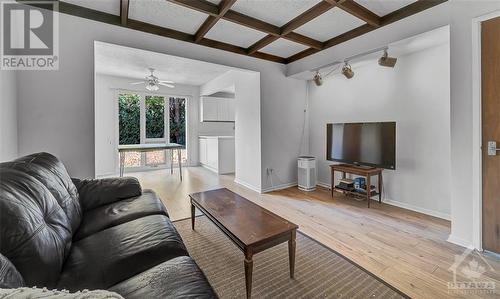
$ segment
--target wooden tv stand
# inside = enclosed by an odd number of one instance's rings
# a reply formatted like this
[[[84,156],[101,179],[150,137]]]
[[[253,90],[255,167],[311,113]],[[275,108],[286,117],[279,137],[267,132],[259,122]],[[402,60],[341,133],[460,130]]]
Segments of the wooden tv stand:
[[[365,177],[367,189],[366,196],[368,208],[370,207],[371,197],[378,194],[377,193],[373,194],[371,191],[371,177],[377,175],[378,177],[378,189],[379,203],[381,203],[382,195],[382,168],[367,168],[353,165],[345,164],[336,164],[330,165],[331,171],[331,195],[333,198],[333,193],[335,189],[335,172],[337,171],[342,173],[342,178],[346,178],[347,173]],[[346,190],[338,189],[347,192]],[[354,193],[353,191],[349,193]]]

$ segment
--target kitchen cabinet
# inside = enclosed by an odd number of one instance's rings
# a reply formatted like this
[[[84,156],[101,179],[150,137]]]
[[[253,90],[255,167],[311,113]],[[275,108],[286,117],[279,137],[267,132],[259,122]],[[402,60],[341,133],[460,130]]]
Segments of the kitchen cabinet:
[[[200,165],[219,174],[235,173],[235,155],[234,136],[199,136],[199,157]]]
[[[235,122],[235,98],[227,98],[205,97],[200,97],[200,122]]]

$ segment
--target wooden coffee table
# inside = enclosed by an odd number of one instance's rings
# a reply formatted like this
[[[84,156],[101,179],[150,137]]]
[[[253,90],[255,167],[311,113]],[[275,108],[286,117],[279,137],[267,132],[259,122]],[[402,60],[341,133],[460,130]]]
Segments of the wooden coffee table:
[[[245,257],[244,262],[247,298],[251,298],[253,261],[253,255],[264,250],[284,242],[288,242],[290,277],[294,278],[294,273],[296,238],[296,231],[298,226],[288,221],[265,209],[241,196],[225,188],[198,193],[190,194],[191,204],[191,214],[192,228],[194,231],[195,223],[195,207],[202,211],[217,227],[243,251]]]

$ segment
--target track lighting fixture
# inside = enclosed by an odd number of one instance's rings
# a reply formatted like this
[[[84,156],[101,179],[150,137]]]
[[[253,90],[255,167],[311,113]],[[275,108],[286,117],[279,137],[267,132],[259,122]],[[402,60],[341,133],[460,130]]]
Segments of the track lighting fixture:
[[[342,68],[341,72],[347,79],[351,79],[354,75],[354,73],[351,67],[347,61],[346,61],[343,67]]]
[[[387,67],[394,68],[395,65],[397,61],[397,58],[389,57],[388,54],[387,49],[384,49],[384,52],[382,57],[378,60],[378,64],[381,66]]]
[[[318,70],[317,72],[316,70],[315,76],[314,74],[313,80],[316,85],[317,86],[321,86],[323,84],[323,80],[321,75]]]

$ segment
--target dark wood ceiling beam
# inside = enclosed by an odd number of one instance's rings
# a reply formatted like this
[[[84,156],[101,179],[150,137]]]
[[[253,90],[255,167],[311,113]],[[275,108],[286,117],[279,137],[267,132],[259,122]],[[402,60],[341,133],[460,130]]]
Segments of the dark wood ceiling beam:
[[[121,24],[124,26],[128,25],[127,24],[129,12],[129,0],[121,0],[120,3],[120,14]]]
[[[380,27],[380,25],[381,21],[379,16],[364,7],[356,2],[352,0],[347,0],[338,5],[339,8],[360,19],[364,21],[370,25],[376,27]]]
[[[380,18],[380,27],[382,27],[390,24],[438,5],[448,1],[449,0],[419,0]],[[324,42],[324,49],[326,49],[347,41],[360,36],[377,29],[377,27],[372,26],[369,24],[365,24],[338,36]],[[287,63],[290,63],[316,53],[319,51],[313,48],[310,48],[293,55],[287,58]]]
[[[310,47],[320,50],[323,49],[323,42],[313,39],[295,32],[291,32],[287,34],[282,36],[282,38],[301,44]]]
[[[198,44],[203,45],[210,47],[235,53],[263,59],[279,63],[285,63],[286,59],[281,57],[265,53],[260,52],[256,52],[251,54],[248,54],[246,49],[241,47],[214,40],[203,38]]]
[[[280,36],[268,35],[266,36],[255,43],[248,48],[247,51],[248,54],[252,54],[263,48],[273,42],[280,38],[278,37]]]
[[[295,61],[306,57],[314,54],[319,52],[321,51],[313,48],[308,48],[287,58],[286,61],[287,64]]]
[[[281,35],[285,35],[289,33],[322,14],[335,7],[337,2],[332,0],[332,2],[328,2],[324,1],[320,2],[300,15],[290,21],[281,27]],[[332,4],[333,1],[336,4]]]
[[[122,25],[120,16],[107,13],[68,3],[59,0],[59,13],[62,13],[112,25],[121,26],[147,33],[153,34],[165,37],[192,43],[194,43],[194,35],[159,26],[154,25],[136,20],[128,19],[126,26]],[[261,52],[256,52],[252,54],[248,54],[245,48],[240,47],[217,41],[204,38],[202,38],[198,44],[201,45],[234,53],[248,56],[284,64],[286,62],[285,58]],[[37,3],[32,3],[28,2],[25,4],[37,7]]]
[[[167,0],[173,3],[181,5],[210,15],[204,23],[198,30],[195,35],[195,41],[198,42],[218,20],[219,18],[250,28],[269,34],[258,41],[247,49],[247,52],[251,54],[256,52],[270,43],[276,40],[280,37],[317,49],[322,49],[322,42],[313,39],[299,34],[291,32],[286,34],[282,34],[282,28],[238,12],[231,10],[229,5],[224,8],[226,8],[222,15],[212,15],[217,6],[205,0]],[[327,6],[331,4],[325,2]],[[211,9],[205,11],[208,7]],[[220,6],[224,5],[223,1]]]
[[[381,18],[381,26],[384,26],[400,20],[405,18],[443,3],[449,0],[419,0],[406,6],[400,9],[386,15]]]
[[[217,17],[219,14],[219,7],[216,5],[210,2],[203,0],[166,0],[168,1],[197,11],[208,14],[212,16]]]
[[[260,31],[269,34],[277,36],[281,35],[280,34],[280,28],[268,23],[246,15],[240,13],[232,10],[229,10],[223,17],[223,19]]]
[[[222,0],[218,7],[218,15],[216,16],[209,15],[205,21],[200,27],[195,34],[195,42],[199,42],[208,32],[220,19],[231,7],[236,1],[237,0]]]

